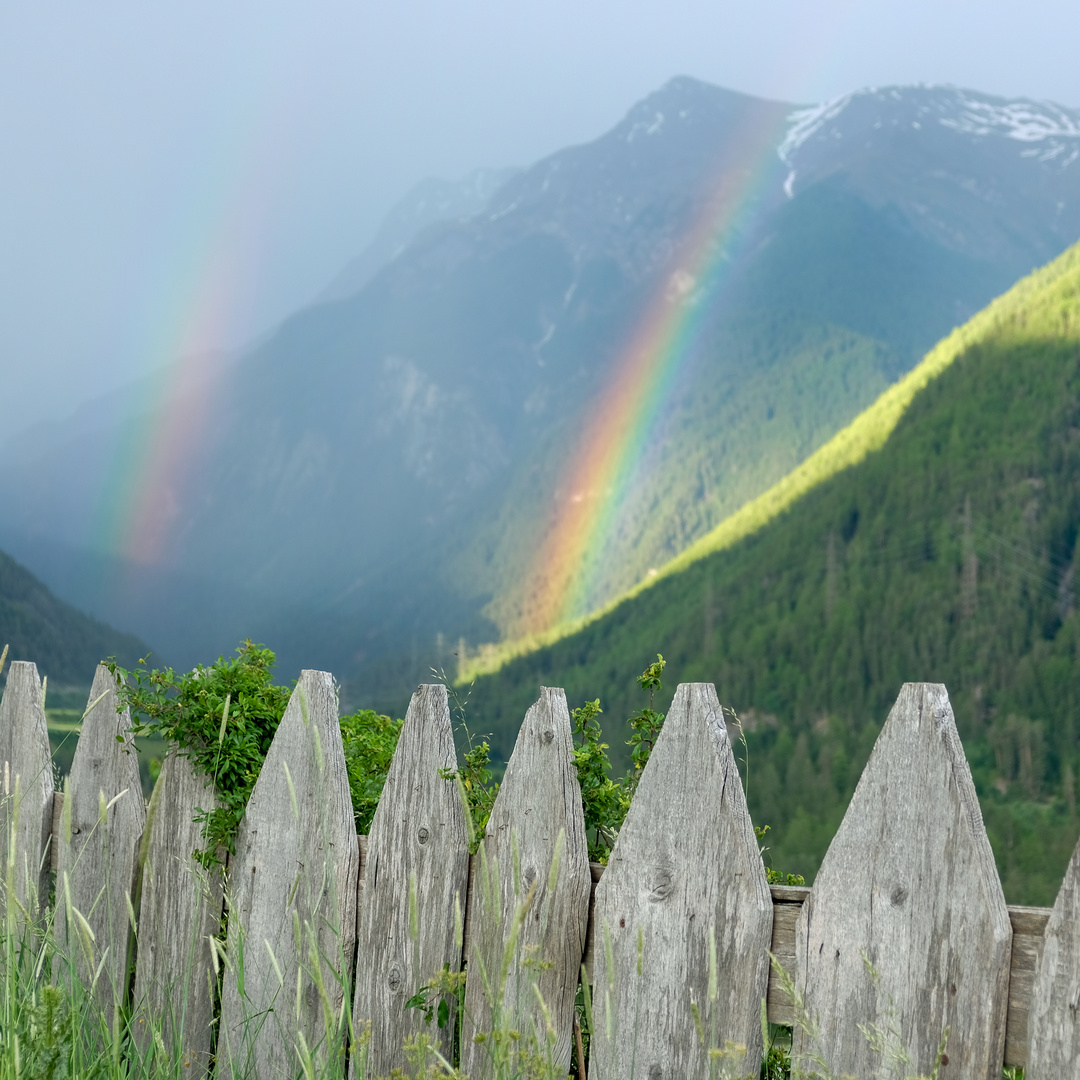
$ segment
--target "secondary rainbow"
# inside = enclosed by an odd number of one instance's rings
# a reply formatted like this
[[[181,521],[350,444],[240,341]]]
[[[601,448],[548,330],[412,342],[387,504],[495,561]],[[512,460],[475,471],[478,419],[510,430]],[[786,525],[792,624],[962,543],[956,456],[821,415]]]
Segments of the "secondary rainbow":
[[[784,124],[748,122],[735,136],[737,168],[725,168],[683,244],[675,269],[665,278],[633,334],[613,365],[611,377],[588,414],[594,419],[581,438],[560,485],[554,515],[529,576],[525,606],[526,630],[538,634],[589,612],[590,589],[608,541],[618,527],[620,515],[679,374],[691,354],[698,333],[731,263],[733,252],[761,194],[778,181],[776,149]]]
[[[160,365],[132,410],[124,434],[112,453],[112,466],[104,482],[94,530],[96,547],[119,556],[126,564],[155,565],[168,560],[171,546],[182,535],[181,509],[186,505],[185,490],[200,462],[214,450],[218,409],[225,397],[226,366],[219,349],[243,320],[254,286],[280,177],[285,173],[289,140],[283,137],[281,116],[268,108],[255,124],[231,131],[222,130],[211,147],[200,189],[192,190],[173,216],[173,230],[166,240],[156,295],[147,295],[139,307],[144,313],[147,363]],[[135,292],[146,283],[132,282]]]

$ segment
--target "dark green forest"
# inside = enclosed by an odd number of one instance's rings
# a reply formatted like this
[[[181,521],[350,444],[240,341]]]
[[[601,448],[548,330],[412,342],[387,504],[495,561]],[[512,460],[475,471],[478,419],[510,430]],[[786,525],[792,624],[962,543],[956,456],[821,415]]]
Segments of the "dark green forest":
[[[475,682],[469,706],[473,729],[492,732],[495,751],[508,754],[522,716],[541,683],[565,686],[572,706],[600,695],[607,738],[626,764],[624,717],[637,709],[635,676],[659,650],[667,658],[666,694],[680,681],[711,681],[745,726],[749,805],[757,825],[768,824],[772,865],[812,878],[903,681],[942,681],[948,688],[1009,903],[1051,904],[1080,829],[1075,802],[1080,766],[1080,635],[1076,595],[1077,538],[1080,531],[1080,248],[1075,248],[1006,296],[997,319],[936,379],[919,393],[882,449],[823,483],[757,533],[664,579],[581,631]]]
[[[40,674],[48,676],[53,688],[79,687],[84,704],[97,664],[108,656],[115,656],[127,666],[151,650],[136,637],[116,630],[60,600],[28,570],[5,553],[0,552],[0,650],[6,644],[10,646],[9,660],[28,660],[36,663]]]

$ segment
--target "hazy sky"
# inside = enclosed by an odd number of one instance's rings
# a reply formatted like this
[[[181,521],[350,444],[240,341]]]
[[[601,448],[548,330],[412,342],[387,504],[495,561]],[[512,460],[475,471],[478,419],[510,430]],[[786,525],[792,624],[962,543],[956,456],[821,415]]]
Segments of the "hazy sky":
[[[749,93],[811,103],[867,85],[944,81],[1006,96],[1023,95],[1080,107],[1080,4],[1075,0],[797,0],[662,0],[489,0],[284,3],[279,0],[74,3],[0,0],[0,368],[5,401],[0,440],[33,419],[61,416],[74,405],[183,353],[246,341],[316,295],[364,245],[389,206],[424,175],[457,178],[478,165],[525,165],[565,145],[593,138],[615,123],[633,103],[676,74],[687,74]]]

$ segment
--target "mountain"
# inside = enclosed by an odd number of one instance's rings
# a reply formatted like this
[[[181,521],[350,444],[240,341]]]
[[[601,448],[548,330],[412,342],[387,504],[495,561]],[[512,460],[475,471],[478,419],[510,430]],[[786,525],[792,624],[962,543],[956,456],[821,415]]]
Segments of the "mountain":
[[[633,677],[660,651],[668,661],[665,704],[678,681],[715,681],[721,700],[741,717],[747,741],[737,754],[748,763],[749,806],[758,824],[769,823],[773,863],[812,878],[902,682],[939,681],[947,686],[1010,903],[1051,903],[1078,835],[1076,785],[1080,770],[1080,625],[1076,589],[1080,531],[1080,249],[1079,245],[1018,285],[945,340],[905,379],[748,511],[746,528],[721,530],[652,584],[572,636],[522,657],[474,683],[468,708],[471,729],[492,732],[496,754],[508,755],[521,718],[541,682],[565,685],[572,705],[600,695],[612,749],[626,762],[624,717],[641,706]]]
[[[121,664],[129,667],[151,650],[135,636],[118,631],[90,617],[57,598],[33,575],[9,556],[0,551],[0,648],[9,645],[8,660],[25,660],[35,662],[41,675],[47,675],[53,687],[88,686],[98,662],[114,655]]]
[[[536,633],[597,610],[707,533],[817,450],[959,322],[1080,236],[1080,113],[1047,104],[1003,101],[949,87],[867,90],[813,109],[760,100],[680,77],[636,105],[615,128],[590,143],[561,151],[504,181],[479,214],[432,223],[351,295],[301,311],[211,383],[175,395],[163,410],[129,418],[110,434],[64,438],[0,479],[0,542],[84,607],[152,638],[180,663],[209,659],[250,635],[277,647],[283,670],[315,665],[342,673],[347,693],[368,701],[394,700],[432,664],[450,666],[454,649]]]
[[[433,177],[421,181],[391,208],[371,242],[364,251],[345,267],[318,299],[322,302],[330,302],[346,298],[361,290],[383,266],[399,256],[423,229],[438,222],[465,220],[483,211],[495,191],[519,171],[515,168],[478,168],[457,182]]]

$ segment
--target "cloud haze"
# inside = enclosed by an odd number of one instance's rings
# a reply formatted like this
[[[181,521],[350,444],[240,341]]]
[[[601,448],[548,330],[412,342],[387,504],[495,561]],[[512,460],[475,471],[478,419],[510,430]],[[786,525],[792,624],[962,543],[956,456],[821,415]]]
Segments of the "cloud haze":
[[[524,165],[567,144],[594,138],[639,98],[680,72],[753,94],[800,102],[816,101],[868,84],[950,82],[990,92],[1080,103],[1075,44],[1080,38],[1080,9],[1071,2],[829,2],[812,5],[781,0],[752,5],[682,0],[643,2],[402,3],[196,3],[156,8],[124,0],[108,6],[7,5],[0,12],[0,317],[7,434],[36,419],[59,416],[76,404],[185,353],[241,344],[317,294],[369,239],[386,209],[425,175],[460,176],[479,165]]]

